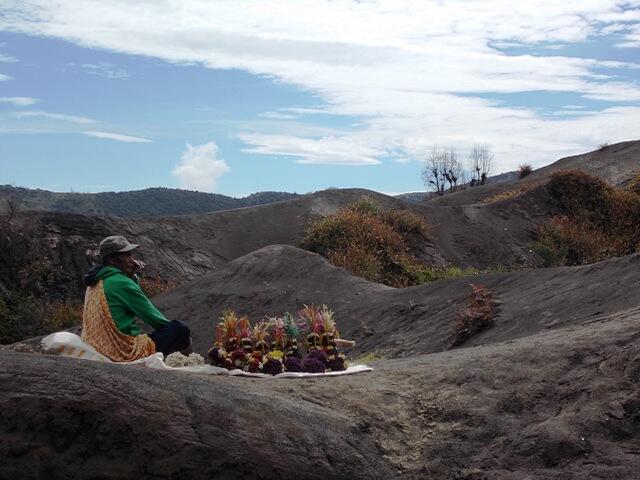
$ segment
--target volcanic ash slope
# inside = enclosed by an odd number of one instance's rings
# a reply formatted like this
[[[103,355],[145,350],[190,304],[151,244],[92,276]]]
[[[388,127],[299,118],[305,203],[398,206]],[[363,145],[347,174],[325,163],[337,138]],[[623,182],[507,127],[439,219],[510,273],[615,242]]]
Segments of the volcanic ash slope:
[[[589,266],[460,278],[406,289],[395,289],[367,282],[327,263],[322,257],[287,246],[270,246],[238,259],[222,268],[157,299],[160,307],[172,317],[191,321],[198,350],[204,354],[212,339],[217,316],[227,307],[256,319],[299,307],[301,303],[325,303],[334,310],[345,337],[357,340],[356,354],[375,351],[384,358],[372,362],[375,372],[335,378],[292,380],[204,377],[45,356],[0,351],[0,436],[0,477],[36,476],[50,471],[54,478],[355,478],[548,479],[635,478],[640,466],[640,299],[634,287],[638,284],[638,254]],[[457,309],[465,304],[470,282],[486,284],[501,303],[495,325],[462,347],[449,350]]]

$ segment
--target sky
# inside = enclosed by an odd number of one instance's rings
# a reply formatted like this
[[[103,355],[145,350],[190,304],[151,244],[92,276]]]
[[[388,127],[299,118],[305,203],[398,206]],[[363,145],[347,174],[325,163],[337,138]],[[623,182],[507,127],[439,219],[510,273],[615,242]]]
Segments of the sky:
[[[329,188],[363,187],[389,194],[426,190],[419,173],[432,148],[454,149],[463,160],[474,145],[488,146],[494,154],[492,174],[513,170],[526,162],[536,168],[566,156],[594,150],[601,144],[640,139],[640,0],[603,0],[514,2],[510,0],[136,0],[0,0],[0,183],[56,191],[92,192],[133,190],[161,186],[241,196],[267,190],[304,193]]]

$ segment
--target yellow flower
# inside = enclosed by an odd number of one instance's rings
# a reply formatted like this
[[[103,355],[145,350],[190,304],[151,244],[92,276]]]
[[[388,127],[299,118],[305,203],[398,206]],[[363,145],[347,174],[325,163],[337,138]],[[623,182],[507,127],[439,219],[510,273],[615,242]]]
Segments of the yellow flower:
[[[267,358],[270,359],[283,360],[284,356],[284,354],[282,351],[278,350],[273,350],[275,351],[272,351],[267,354]]]

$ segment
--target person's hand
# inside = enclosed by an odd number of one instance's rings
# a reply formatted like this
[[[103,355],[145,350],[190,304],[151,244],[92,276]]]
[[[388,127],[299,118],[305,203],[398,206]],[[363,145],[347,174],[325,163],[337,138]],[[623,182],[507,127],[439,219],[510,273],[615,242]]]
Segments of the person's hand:
[[[133,261],[136,266],[136,270],[143,270],[146,266],[146,265],[143,261],[135,259]]]

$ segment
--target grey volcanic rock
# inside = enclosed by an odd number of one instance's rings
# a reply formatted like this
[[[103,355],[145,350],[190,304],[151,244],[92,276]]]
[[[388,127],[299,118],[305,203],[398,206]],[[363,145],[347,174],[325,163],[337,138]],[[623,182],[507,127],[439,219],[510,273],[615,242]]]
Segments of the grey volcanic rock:
[[[0,402],[0,478],[94,479],[99,478],[210,479],[318,478],[366,479],[389,475],[393,471],[372,438],[358,421],[319,404],[265,391],[261,380],[208,377],[31,354],[21,354],[3,351],[0,355],[0,387],[4,393]]]
[[[467,191],[451,195],[453,202],[446,204],[447,196],[441,197],[442,203],[429,202],[419,206],[423,216],[429,224],[433,225],[431,238],[436,250],[451,263],[465,267],[488,268],[517,268],[538,266],[539,259],[531,250],[532,244],[537,238],[538,227],[548,221],[557,211],[543,184],[504,200],[486,202],[487,198],[507,192],[518,187],[508,183],[478,187],[466,195]],[[456,203],[456,198],[466,202]]]
[[[376,361],[374,373],[331,378],[294,380],[207,377],[35,355],[0,351],[0,436],[0,478],[323,478],[558,479],[635,478],[640,468],[639,442],[640,438],[640,354],[638,302],[634,308],[594,319],[576,318],[565,327],[545,329],[507,341],[417,356]]]
[[[203,354],[211,341],[220,310],[231,307],[255,320],[312,302],[329,304],[345,337],[358,341],[354,354],[373,351],[382,360],[374,361],[375,372],[335,378],[292,380],[206,377],[0,350],[0,456],[0,478],[217,478],[339,478],[550,479],[633,478],[640,467],[638,444],[640,437],[640,330],[639,254],[587,266],[478,276],[445,281],[404,289],[389,288],[354,277],[314,254],[283,245],[260,249],[157,299],[160,308],[190,322],[198,350]],[[470,282],[486,284],[501,302],[495,325],[457,349],[450,349],[457,310],[465,304]]]

